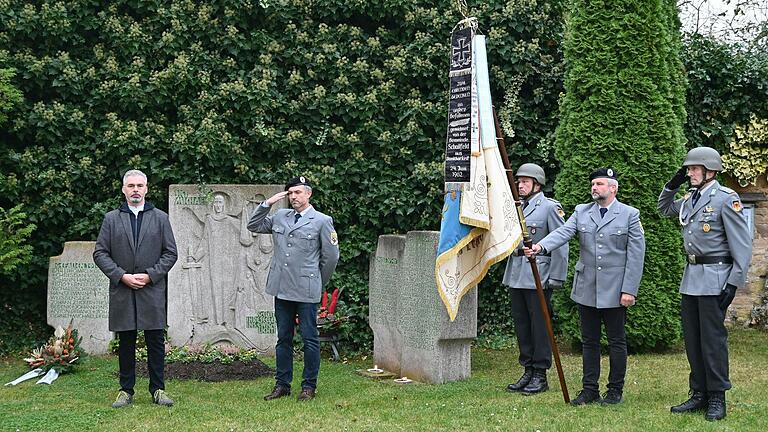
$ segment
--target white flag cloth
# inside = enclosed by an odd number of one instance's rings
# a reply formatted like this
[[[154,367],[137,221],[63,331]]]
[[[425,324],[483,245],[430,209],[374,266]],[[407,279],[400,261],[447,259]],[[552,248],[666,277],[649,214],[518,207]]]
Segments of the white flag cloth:
[[[436,280],[440,295],[452,322],[457,316],[461,297],[483,279],[491,265],[504,259],[512,253],[522,239],[522,232],[514,201],[497,145],[490,91],[484,35],[477,35],[473,38],[472,133],[471,182],[461,190],[446,193],[436,267]]]

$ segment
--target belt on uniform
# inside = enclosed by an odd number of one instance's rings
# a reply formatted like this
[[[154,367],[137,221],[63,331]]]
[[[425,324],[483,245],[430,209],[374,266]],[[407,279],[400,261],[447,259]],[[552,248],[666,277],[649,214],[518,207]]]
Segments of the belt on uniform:
[[[690,264],[733,264],[733,258],[729,256],[700,256],[689,254],[687,257],[687,262]]]

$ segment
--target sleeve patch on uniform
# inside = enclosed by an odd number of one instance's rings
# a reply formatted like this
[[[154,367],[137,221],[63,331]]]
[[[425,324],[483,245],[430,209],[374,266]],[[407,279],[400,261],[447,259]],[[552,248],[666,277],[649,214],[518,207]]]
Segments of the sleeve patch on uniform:
[[[565,214],[563,209],[562,208],[558,208],[557,211],[558,215],[562,218],[564,218]]]
[[[734,211],[739,212],[742,210],[742,205],[740,201],[738,200],[734,200],[733,202],[732,200],[731,206]]]
[[[330,243],[333,245],[338,245],[338,236],[336,232],[334,230],[330,235]]]

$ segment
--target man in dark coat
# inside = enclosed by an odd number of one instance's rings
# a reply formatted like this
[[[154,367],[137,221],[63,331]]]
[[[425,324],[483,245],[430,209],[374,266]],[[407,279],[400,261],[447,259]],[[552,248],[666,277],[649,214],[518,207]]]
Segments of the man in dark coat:
[[[95,263],[110,280],[109,307],[109,330],[116,332],[119,342],[120,391],[112,407],[119,408],[132,404],[135,381],[135,353],[137,330],[143,330],[148,351],[149,390],[156,404],[170,406],[174,403],[164,391],[164,330],[166,323],[167,274],[177,260],[177,250],[168,215],[144,200],[148,189],[146,174],[137,170],[130,170],[124,174],[122,191],[127,200],[118,208],[106,214],[99,233],[93,257]]]

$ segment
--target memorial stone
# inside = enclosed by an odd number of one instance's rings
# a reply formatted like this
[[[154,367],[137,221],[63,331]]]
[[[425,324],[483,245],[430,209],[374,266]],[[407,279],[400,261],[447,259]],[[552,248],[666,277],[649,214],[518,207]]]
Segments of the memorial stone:
[[[369,304],[371,327],[374,333],[374,363],[391,372],[422,382],[437,384],[469,378],[471,374],[471,340],[476,337],[477,289],[472,289],[463,299],[456,320],[451,322],[439,295],[434,276],[435,262],[439,233],[431,231],[413,231],[404,236],[380,236],[376,254],[371,260]]]
[[[272,234],[256,234],[247,230],[248,221],[255,208],[268,197],[283,190],[282,185],[207,185],[204,190],[197,185],[171,185],[169,191],[169,216],[175,234],[179,258],[169,275],[168,309],[169,335],[172,344],[176,346],[192,344],[231,344],[246,348],[254,348],[263,353],[274,354],[276,335],[273,297],[265,293],[266,281],[273,252]],[[283,200],[272,206],[272,212],[285,207],[288,201]]]
[[[108,327],[109,289],[109,280],[94,263],[92,257],[95,247],[95,241],[74,241],[65,243],[62,255],[49,258],[47,305],[47,323],[55,328],[59,326],[65,328],[71,322],[82,338],[81,347],[89,354],[103,354],[107,352],[112,335]]]

